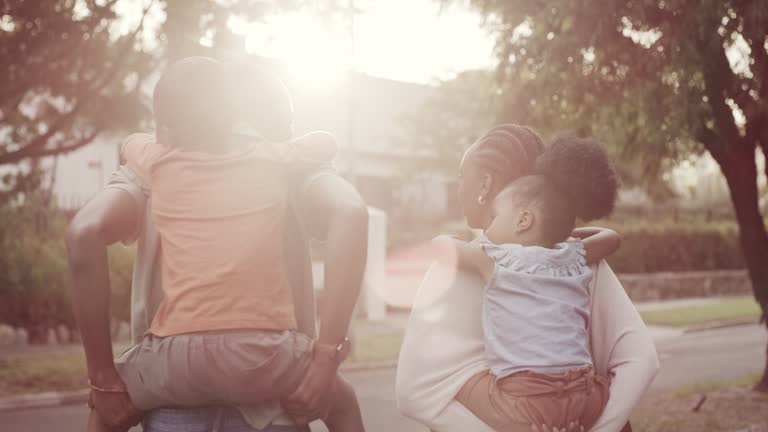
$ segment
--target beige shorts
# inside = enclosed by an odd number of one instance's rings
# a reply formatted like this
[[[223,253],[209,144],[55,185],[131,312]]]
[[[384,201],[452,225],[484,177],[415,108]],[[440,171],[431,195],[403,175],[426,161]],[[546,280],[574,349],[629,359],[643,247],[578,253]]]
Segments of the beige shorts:
[[[147,410],[156,408],[213,405],[217,404],[247,406],[281,398],[288,395],[297,387],[304,375],[312,358],[312,340],[304,334],[293,331],[237,330],[236,331],[195,333],[162,337],[146,335],[141,342],[127,351],[116,360],[116,366],[127,387],[131,400],[138,409]]]
[[[531,432],[532,425],[562,428],[573,422],[589,430],[597,421],[607,403],[609,392],[609,382],[607,378],[596,375],[592,367],[587,367],[556,374],[546,374],[527,371],[516,373],[498,380],[488,370],[476,375],[467,382],[455,398],[487,424],[496,430],[504,432],[521,431]]]

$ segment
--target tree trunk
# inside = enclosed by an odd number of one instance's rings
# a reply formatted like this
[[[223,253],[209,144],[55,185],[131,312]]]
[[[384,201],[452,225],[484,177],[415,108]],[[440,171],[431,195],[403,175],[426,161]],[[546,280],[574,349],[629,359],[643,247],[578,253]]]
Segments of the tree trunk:
[[[731,148],[726,157],[717,159],[726,178],[739,227],[740,243],[752,285],[755,299],[760,304],[762,311],[762,322],[768,324],[766,317],[768,310],[768,236],[758,203],[757,168],[755,161],[755,147],[739,143]],[[756,385],[755,390],[768,392],[768,358],[766,358],[765,370],[760,382]]]

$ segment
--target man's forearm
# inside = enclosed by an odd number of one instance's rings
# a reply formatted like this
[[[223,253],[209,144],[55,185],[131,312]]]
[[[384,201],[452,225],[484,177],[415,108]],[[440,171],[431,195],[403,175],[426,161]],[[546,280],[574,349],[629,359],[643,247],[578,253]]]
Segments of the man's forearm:
[[[115,374],[110,329],[110,297],[107,246],[97,231],[86,227],[72,226],[70,230],[67,244],[72,278],[71,293],[74,311],[84,346],[88,368],[89,377],[93,382],[103,386],[114,383]]]
[[[319,342],[325,344],[338,344],[346,337],[351,317],[361,289],[367,259],[368,241],[368,218],[367,209],[362,206],[338,210],[331,219],[328,232],[325,265],[325,288],[327,292],[320,321],[320,331]]]

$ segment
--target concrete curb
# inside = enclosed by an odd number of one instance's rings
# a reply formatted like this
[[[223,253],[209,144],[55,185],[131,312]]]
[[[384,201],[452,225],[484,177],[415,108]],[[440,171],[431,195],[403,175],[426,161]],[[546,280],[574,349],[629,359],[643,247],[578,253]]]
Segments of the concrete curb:
[[[89,390],[84,389],[80,390],[63,392],[50,392],[31,394],[4,398],[0,399],[0,412],[25,409],[50,407],[82,403],[85,404],[88,398]]]

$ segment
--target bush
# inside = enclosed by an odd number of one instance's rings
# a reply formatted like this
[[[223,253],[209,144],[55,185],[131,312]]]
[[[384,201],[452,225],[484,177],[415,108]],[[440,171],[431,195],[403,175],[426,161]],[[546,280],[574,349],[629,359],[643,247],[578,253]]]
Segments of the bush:
[[[33,197],[23,205],[7,205],[0,207],[0,301],[0,322],[28,329],[31,341],[42,341],[48,329],[63,324],[72,329],[75,325],[69,294],[70,278],[66,256],[65,236],[68,219],[62,212],[42,204]],[[110,264],[113,298],[113,310],[117,318],[127,320],[129,316],[130,281],[133,258],[131,250],[118,246],[110,249]]]
[[[619,232],[623,238],[621,249],[607,260],[617,273],[646,273],[653,272],[740,269],[746,268],[738,241],[738,226],[733,222],[722,222],[716,223],[696,222],[683,224],[677,223],[669,223],[653,224],[646,222],[621,224],[609,223],[595,223],[596,226],[607,226]]]
[[[607,260],[617,273],[646,273],[672,271],[687,271],[741,269],[745,267],[738,240],[738,228],[735,222],[707,222],[702,218],[697,221],[676,222],[672,221],[653,223],[647,221],[639,222],[628,222],[598,221],[589,224],[593,226],[602,226],[612,228],[621,234],[623,239],[621,249]],[[388,230],[388,247],[390,251],[405,248],[428,240],[439,234],[454,234],[465,239],[471,236],[463,224],[457,223],[421,227],[417,229],[408,230],[389,225]]]

